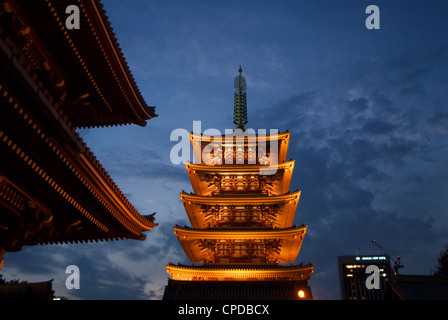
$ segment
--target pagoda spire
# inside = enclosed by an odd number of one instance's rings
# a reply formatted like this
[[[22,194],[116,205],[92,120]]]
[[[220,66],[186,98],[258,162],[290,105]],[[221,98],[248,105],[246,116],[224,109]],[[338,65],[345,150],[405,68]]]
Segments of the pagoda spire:
[[[244,127],[247,123],[247,111],[246,88],[246,80],[244,76],[242,76],[242,69],[240,64],[239,71],[239,75],[235,77],[234,82],[234,88],[236,89],[234,93],[234,123],[238,129],[240,129],[244,131]]]

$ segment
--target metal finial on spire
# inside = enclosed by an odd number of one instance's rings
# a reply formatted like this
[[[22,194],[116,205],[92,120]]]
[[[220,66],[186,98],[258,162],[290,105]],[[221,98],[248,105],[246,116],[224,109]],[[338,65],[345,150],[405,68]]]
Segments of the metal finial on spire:
[[[242,129],[244,132],[244,127],[247,122],[247,111],[246,88],[246,81],[245,77],[241,75],[242,71],[241,64],[238,70],[239,74],[234,80],[234,88],[236,89],[234,95],[234,123],[238,129]]]

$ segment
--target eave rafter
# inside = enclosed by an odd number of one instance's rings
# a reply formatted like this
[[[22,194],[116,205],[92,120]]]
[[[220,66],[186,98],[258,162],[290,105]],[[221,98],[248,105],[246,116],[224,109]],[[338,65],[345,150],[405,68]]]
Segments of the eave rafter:
[[[120,125],[134,123],[141,126],[146,126],[146,120],[156,117],[155,108],[147,105],[134,79],[113,31],[103,6],[98,0],[76,0],[75,4],[80,10],[82,28],[75,30],[68,30],[65,24],[67,3],[50,0],[28,2],[7,0],[3,4],[8,8],[7,15],[2,16],[17,23],[20,30],[8,30],[19,46],[14,49],[18,55],[25,55],[25,59],[37,77],[46,85],[52,99],[57,100],[60,108],[68,118],[66,122],[71,122],[77,127],[96,127]],[[24,40],[31,47],[34,57],[27,57],[21,44]],[[90,115],[94,114],[94,117],[86,117],[86,112]],[[52,74],[51,78],[46,76]]]
[[[235,228],[223,229],[219,228],[213,229],[197,229],[186,227],[175,226],[174,229],[175,234],[181,239],[214,239],[219,240],[223,239],[240,240],[249,240],[272,239],[282,239],[303,237],[305,235],[307,227],[305,224],[297,227],[294,226],[289,228],[276,229],[270,228],[240,228],[242,229]]]
[[[190,163],[185,163],[187,171],[191,171],[209,173],[230,174],[255,174],[260,173],[261,169],[270,167],[265,165],[255,164],[244,164],[246,165],[236,164],[209,165]],[[294,167],[295,160],[290,160],[277,165],[278,170],[292,170]]]
[[[268,134],[264,135],[249,135],[245,137],[245,143],[248,142],[256,142],[260,139],[266,139],[264,140],[269,141],[272,139],[283,141],[289,140],[290,136],[290,132],[286,130],[286,132],[275,134],[277,135],[272,135]],[[205,135],[201,134],[194,133],[190,133],[190,139],[192,142],[197,141],[205,144],[206,145],[213,141],[214,140],[214,136]],[[237,138],[233,137],[231,142],[232,146],[236,144]],[[226,136],[222,134],[221,139],[222,143],[226,142],[225,140]]]
[[[48,175],[42,167],[41,167],[23,151],[21,149],[14,141],[7,136],[4,132],[0,131],[0,142],[6,144],[10,149],[16,153],[18,157],[24,161],[31,168],[45,181],[56,191],[89,220],[95,225],[102,230],[107,233],[108,229],[105,225],[101,223],[81,205],[74,199],[57,183]]]
[[[243,195],[215,196],[211,197],[207,196],[201,196],[193,194],[181,193],[181,200],[185,203],[204,205],[259,205],[278,204],[282,204],[295,202],[297,203],[300,197],[301,191],[295,191],[295,192],[277,196],[251,195]]]
[[[53,16],[57,23],[59,27],[65,36],[66,40],[72,49],[74,54],[75,55],[91,83],[101,98],[104,104],[110,111],[114,111],[113,110],[94,78],[78,49],[76,45],[72,39],[65,25],[65,19],[61,19],[58,13],[53,4],[53,1],[45,0],[46,3],[53,15]],[[83,8],[83,13],[85,14],[84,6],[80,6]],[[91,24],[89,21],[89,25],[91,28]]]
[[[134,115],[139,118],[143,125],[145,120],[156,116],[154,112],[150,112],[151,108],[147,107],[143,99],[135,81],[130,71],[124,56],[112,31],[105,11],[102,4],[97,1],[88,1],[78,0],[78,1],[96,38],[101,49],[106,47],[110,55],[105,57],[123,94],[126,98],[133,111]],[[90,18],[86,15],[91,12],[95,12],[95,18]],[[125,87],[130,92],[131,98],[126,93]],[[101,43],[101,39],[106,39],[106,44]],[[93,26],[95,21],[100,27]],[[102,33],[102,37],[98,37],[98,33]],[[137,112],[137,106],[139,110],[142,115]],[[113,59],[113,63],[109,62]]]
[[[84,17],[83,21],[87,22],[89,30],[94,36],[99,50],[103,56],[104,61],[106,61],[115,81],[132,112],[138,120],[136,123],[142,126],[146,125],[145,120],[156,117],[153,108],[148,107],[145,102],[130,71],[121,49],[113,32],[102,4],[98,0],[91,1],[77,0],[78,5]],[[57,12],[56,6],[58,4],[51,0],[45,0],[67,41],[70,45],[92,84],[107,107],[112,111],[112,108],[95,79],[88,66],[83,59],[80,49],[76,47],[76,42],[72,39],[63,22]],[[77,44],[82,46],[82,43]]]

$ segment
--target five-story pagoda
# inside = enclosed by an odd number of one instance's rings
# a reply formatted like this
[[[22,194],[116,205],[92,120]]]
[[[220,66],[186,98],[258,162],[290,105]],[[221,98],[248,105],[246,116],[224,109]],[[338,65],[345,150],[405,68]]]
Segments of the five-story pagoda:
[[[186,166],[193,189],[193,194],[181,193],[181,198],[187,214],[191,223],[191,227],[174,226],[174,231],[184,250],[193,265],[167,264],[167,271],[171,277],[165,290],[163,300],[223,299],[272,299],[312,299],[311,289],[308,285],[308,281],[313,271],[314,265],[294,265],[307,229],[305,225],[293,226],[293,220],[300,195],[299,191],[290,193],[289,188],[295,161],[286,161],[290,132],[269,134],[252,134],[243,128],[247,122],[246,83],[240,66],[239,74],[235,79],[234,120],[237,128],[232,134],[214,137],[191,133],[190,137],[197,164],[187,163]]]

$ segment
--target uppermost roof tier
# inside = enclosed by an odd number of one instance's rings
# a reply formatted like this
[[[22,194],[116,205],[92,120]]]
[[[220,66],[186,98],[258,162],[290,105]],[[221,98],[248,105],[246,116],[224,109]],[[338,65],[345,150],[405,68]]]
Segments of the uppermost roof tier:
[[[192,145],[196,163],[210,165],[233,164],[255,164],[269,166],[275,166],[286,161],[290,135],[289,130],[283,133],[269,134],[264,135],[260,134],[249,134],[246,130],[243,135],[238,135],[238,132],[242,133],[242,130],[236,130],[233,135],[223,135],[211,136],[200,134],[190,133],[190,140]]]

